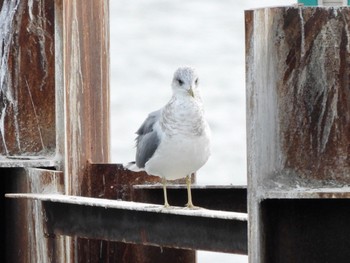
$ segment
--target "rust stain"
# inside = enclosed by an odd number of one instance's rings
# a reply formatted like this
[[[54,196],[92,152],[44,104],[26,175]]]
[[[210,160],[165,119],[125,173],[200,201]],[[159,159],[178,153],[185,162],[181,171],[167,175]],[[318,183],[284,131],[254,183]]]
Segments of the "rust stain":
[[[283,12],[284,24],[283,28],[285,37],[283,47],[289,50],[285,57],[283,50],[278,51],[278,61],[285,61],[285,69],[278,73],[283,78],[278,81],[279,128],[282,139],[282,145],[286,160],[285,167],[294,169],[303,176],[321,179],[334,179],[350,183],[350,165],[349,158],[350,136],[350,94],[349,90],[350,62],[349,49],[348,45],[350,37],[348,30],[349,21],[349,8],[340,8],[337,12],[332,9],[318,8],[309,8],[303,9],[291,8]],[[276,46],[277,51],[280,46]]]
[[[8,26],[9,33],[1,39],[3,50],[1,58],[3,64],[2,73],[6,76],[1,83],[0,94],[0,114],[1,124],[0,154],[5,156],[22,155],[53,155],[55,151],[55,77],[54,22],[54,7],[47,1],[39,0],[31,4],[27,1],[3,1],[2,12],[9,7],[14,8],[14,16],[7,16],[8,21],[1,21]]]
[[[63,34],[64,52],[63,56],[66,96],[66,105],[64,105],[66,114],[66,129],[68,143],[67,154],[70,159],[66,166],[67,171],[71,176],[69,179],[69,187],[72,194],[81,195],[81,185],[84,179],[84,174],[86,170],[86,163],[89,158],[94,162],[108,162],[109,158],[109,49],[109,41],[108,28],[109,24],[108,7],[108,2],[102,1],[68,1],[63,1],[63,10],[65,19],[62,30]]]
[[[147,238],[147,231],[145,229],[141,229],[140,232],[141,242],[143,243],[147,243],[148,239]]]
[[[152,184],[161,182],[160,178],[156,176],[150,176],[143,172],[136,173],[123,168],[123,165],[119,164],[97,163],[92,163],[89,161],[87,165],[87,171],[85,179],[82,186],[84,196],[99,197],[107,198],[112,199],[118,199],[128,201],[133,201],[133,185],[138,184]]]
[[[245,13],[245,39],[246,55],[247,57],[247,52],[249,51],[251,47],[252,35],[253,29],[254,31],[253,24],[253,20],[254,12],[251,10],[246,10]]]

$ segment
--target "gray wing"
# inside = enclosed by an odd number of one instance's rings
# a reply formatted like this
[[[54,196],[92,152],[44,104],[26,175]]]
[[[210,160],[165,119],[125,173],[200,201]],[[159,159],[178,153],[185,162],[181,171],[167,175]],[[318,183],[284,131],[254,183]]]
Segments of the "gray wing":
[[[159,110],[149,114],[147,118],[143,123],[136,133],[138,135],[136,139],[136,165],[140,168],[144,168],[146,162],[152,157],[158,146],[160,142],[160,140],[156,132],[153,128],[154,124],[159,120],[160,116],[161,110]]]

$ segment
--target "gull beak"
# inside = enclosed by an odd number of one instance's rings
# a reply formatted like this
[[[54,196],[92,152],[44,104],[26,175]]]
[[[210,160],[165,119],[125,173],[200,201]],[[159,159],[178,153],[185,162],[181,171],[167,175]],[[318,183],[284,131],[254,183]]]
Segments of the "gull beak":
[[[194,93],[192,87],[190,87],[189,91],[188,89],[188,94],[192,97],[194,98]]]

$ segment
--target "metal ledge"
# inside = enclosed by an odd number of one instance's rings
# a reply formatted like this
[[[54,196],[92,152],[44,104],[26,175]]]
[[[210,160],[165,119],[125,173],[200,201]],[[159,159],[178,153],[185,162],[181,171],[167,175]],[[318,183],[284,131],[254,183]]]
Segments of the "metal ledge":
[[[28,194],[6,194],[7,198],[24,198],[42,201],[46,215],[48,235],[62,235],[75,236],[130,243],[189,249],[214,251],[241,254],[247,254],[247,214],[241,213],[200,209],[191,210],[179,207],[172,207],[167,209],[159,205],[95,198],[60,195]]]
[[[12,168],[43,167],[54,167],[58,165],[59,165],[59,160],[58,160],[54,158],[50,158],[38,156],[0,156],[0,168]]]

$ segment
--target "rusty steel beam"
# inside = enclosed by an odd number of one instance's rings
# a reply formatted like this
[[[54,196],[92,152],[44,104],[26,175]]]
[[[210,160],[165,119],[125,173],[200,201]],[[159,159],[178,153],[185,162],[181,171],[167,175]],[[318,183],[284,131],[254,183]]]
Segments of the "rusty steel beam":
[[[247,254],[247,215],[242,213],[227,212],[202,209],[192,210],[176,207],[166,209],[161,205],[152,205],[148,204],[122,201],[61,195],[45,195],[13,194],[6,197],[42,200],[46,214],[48,234],[75,236],[112,241],[120,241],[131,243],[169,247],[173,248],[196,249],[242,254]]]
[[[85,179],[83,183],[84,196],[96,197],[159,204],[163,204],[163,195],[160,184],[160,178],[155,176],[148,176],[145,172],[135,173],[124,168],[122,164],[102,163],[93,163],[89,162]],[[193,192],[195,200],[198,201],[197,205],[209,209],[223,210],[239,212],[246,212],[247,206],[247,200],[246,187],[223,186],[202,188],[193,186]],[[143,262],[146,258],[150,260],[149,262],[163,262],[170,257],[176,259],[177,262],[195,262],[195,252],[190,250],[156,249],[151,246],[144,246],[111,242],[107,245],[102,241],[96,241],[98,246],[108,247],[109,251],[119,251],[123,259],[128,258],[129,262]],[[172,205],[184,206],[187,195],[182,186],[173,186],[169,185],[169,199]],[[112,260],[116,260],[118,253],[112,253]],[[108,256],[107,250],[103,250],[101,255]],[[94,257],[90,251],[90,257],[97,258],[101,253],[100,252]],[[94,241],[86,241],[91,245]]]
[[[102,260],[108,260],[112,262],[136,263],[151,262],[149,263],[163,262],[170,258],[174,259],[179,263],[184,263],[195,262],[195,252],[191,250],[165,248],[159,249],[158,247],[118,242],[113,242],[101,240],[96,240],[80,239],[80,246],[83,242],[86,248],[89,248],[89,253],[80,254],[80,262],[86,262],[88,259],[91,262],[98,262]],[[82,187],[82,192],[83,196],[104,198],[124,200],[128,201],[135,200],[133,190],[133,185],[138,184],[153,184],[160,181],[159,177],[149,176],[145,173],[135,173],[125,169],[122,164],[100,163],[92,163],[90,160],[87,164],[87,169],[85,177]]]

